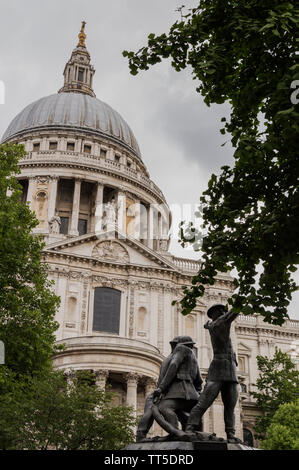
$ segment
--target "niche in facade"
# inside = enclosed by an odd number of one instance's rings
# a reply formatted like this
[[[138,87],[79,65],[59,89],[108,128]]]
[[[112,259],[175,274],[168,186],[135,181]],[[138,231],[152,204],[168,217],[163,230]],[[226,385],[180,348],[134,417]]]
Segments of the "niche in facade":
[[[141,307],[138,309],[137,322],[137,332],[138,336],[142,336],[146,337],[148,334],[149,325],[148,324],[148,315],[147,310],[145,307]]]
[[[48,203],[47,205],[48,200],[48,196],[46,191],[41,190],[36,193],[34,200],[34,208],[36,215],[37,218],[39,222],[39,227],[42,228],[46,228],[47,216]]]
[[[72,328],[76,326],[77,314],[77,301],[76,297],[72,296],[68,298],[67,307],[66,322],[66,326],[68,327],[72,327]]]

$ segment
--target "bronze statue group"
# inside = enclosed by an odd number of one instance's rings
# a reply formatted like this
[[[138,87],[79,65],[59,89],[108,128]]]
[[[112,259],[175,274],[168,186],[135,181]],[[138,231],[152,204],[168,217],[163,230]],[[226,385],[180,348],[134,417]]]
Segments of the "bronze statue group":
[[[224,407],[224,418],[227,441],[231,443],[241,442],[235,435],[235,424],[234,411],[238,398],[237,362],[230,338],[230,329],[232,321],[238,316],[231,311],[227,312],[224,305],[216,304],[209,308],[207,314],[210,319],[204,326],[209,331],[213,350],[213,359],[208,370],[205,387],[201,390],[203,382],[196,357],[193,350],[194,342],[190,336],[177,336],[170,343],[172,352],[162,363],[156,389],[147,397],[143,416],[139,421],[136,438],[137,442],[144,442],[149,441],[146,437],[155,420],[169,434],[165,439],[176,440],[219,440],[215,434],[203,432],[202,418],[207,409],[211,406],[220,392]]]

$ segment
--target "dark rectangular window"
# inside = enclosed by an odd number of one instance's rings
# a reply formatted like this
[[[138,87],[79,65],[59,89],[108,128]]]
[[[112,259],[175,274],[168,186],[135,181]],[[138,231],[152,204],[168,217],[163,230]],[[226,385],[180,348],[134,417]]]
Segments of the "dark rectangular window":
[[[72,208],[73,200],[74,184],[74,180],[68,179],[60,179],[58,185],[58,197],[60,208],[60,209],[65,210],[71,210]],[[61,214],[66,216],[69,214]]]
[[[21,199],[22,197],[22,202],[26,203],[25,202],[27,201],[28,185],[28,180],[18,180],[18,183],[21,185],[22,189],[22,194]]]
[[[33,146],[33,151],[39,151],[40,149],[40,143],[34,143]]]
[[[120,304],[121,292],[115,289],[109,288],[95,288],[94,299],[94,307],[93,326],[93,330],[100,332],[114,333],[119,334],[120,314]]]
[[[83,82],[84,82],[84,68],[79,68],[78,75],[78,81]]]
[[[91,152],[91,145],[89,145],[85,144],[84,147],[84,153],[86,153],[90,154]]]
[[[69,218],[67,217],[60,217],[61,221],[60,229],[60,233],[63,234],[67,235],[68,234]]]
[[[50,142],[49,145],[49,150],[56,150],[57,148],[57,142]]]
[[[107,154],[106,150],[102,149],[100,151],[100,157],[102,158],[106,158],[106,154]]]
[[[67,142],[67,150],[72,151],[74,151],[75,147],[75,143],[73,142]]]
[[[79,219],[78,222],[78,228],[79,236],[83,235],[87,233],[87,220],[83,219]]]
[[[120,162],[120,156],[119,155],[115,155],[115,160],[116,162]]]

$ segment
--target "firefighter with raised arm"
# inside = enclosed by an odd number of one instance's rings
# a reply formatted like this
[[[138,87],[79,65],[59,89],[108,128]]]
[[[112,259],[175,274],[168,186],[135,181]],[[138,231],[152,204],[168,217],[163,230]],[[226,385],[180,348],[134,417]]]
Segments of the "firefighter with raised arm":
[[[208,370],[205,387],[199,398],[198,402],[191,412],[188,421],[186,429],[186,434],[192,434],[198,430],[198,426],[201,422],[204,413],[212,404],[220,392],[224,407],[224,412],[225,430],[228,442],[241,442],[235,435],[235,422],[234,411],[238,398],[238,391],[237,362],[230,337],[230,330],[232,321],[236,319],[237,315],[231,311],[227,312],[224,305],[220,304],[216,304],[208,309],[207,316],[211,319],[203,326],[209,330],[213,351],[213,359]]]

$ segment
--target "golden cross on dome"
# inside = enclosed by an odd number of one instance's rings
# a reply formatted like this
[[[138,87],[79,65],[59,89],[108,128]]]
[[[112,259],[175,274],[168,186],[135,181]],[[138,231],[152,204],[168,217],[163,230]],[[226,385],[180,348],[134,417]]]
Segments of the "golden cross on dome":
[[[85,41],[86,39],[85,28],[86,22],[84,21],[82,21],[82,24],[81,29],[78,35],[79,41],[77,46],[86,47]]]

